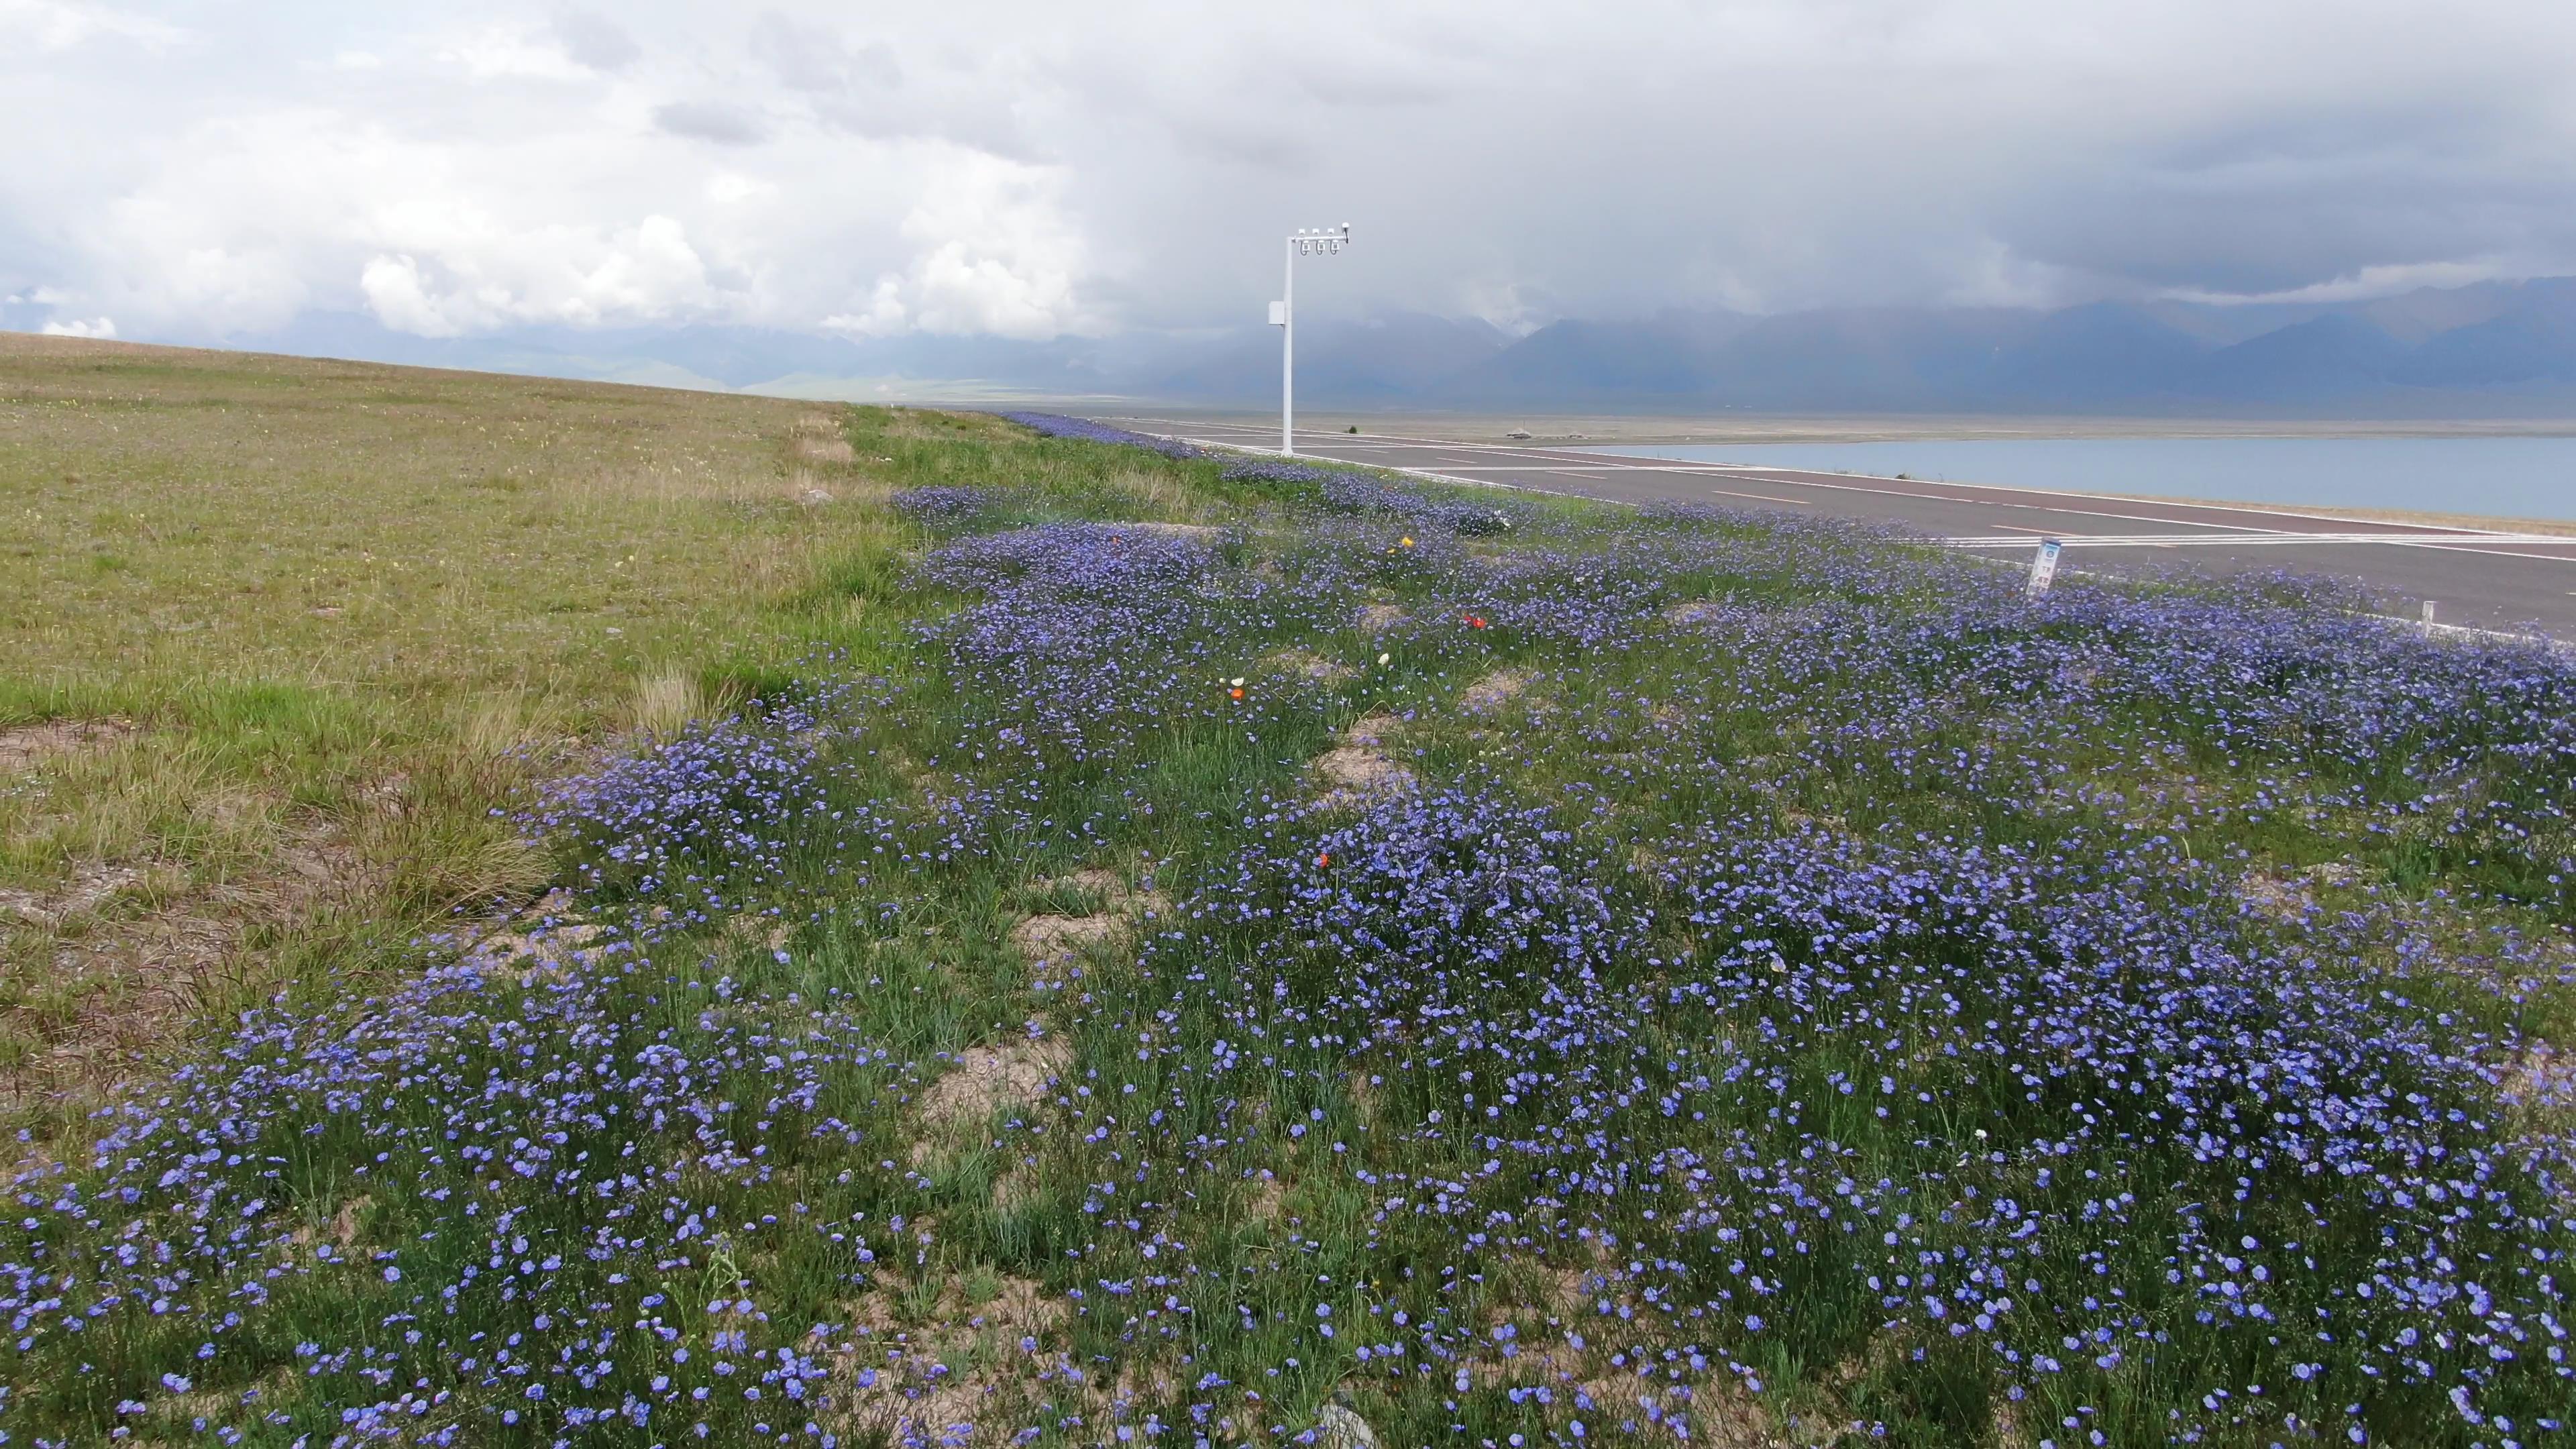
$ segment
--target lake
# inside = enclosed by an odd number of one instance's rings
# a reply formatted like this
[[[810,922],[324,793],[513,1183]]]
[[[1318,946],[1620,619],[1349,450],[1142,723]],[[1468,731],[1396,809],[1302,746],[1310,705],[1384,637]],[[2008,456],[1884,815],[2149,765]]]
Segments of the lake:
[[[2310,506],[2401,509],[2510,518],[2576,520],[2576,437],[2078,438],[1901,441],[1834,444],[1744,444],[1593,447],[1586,451],[1702,462],[1725,462],[2036,488]]]

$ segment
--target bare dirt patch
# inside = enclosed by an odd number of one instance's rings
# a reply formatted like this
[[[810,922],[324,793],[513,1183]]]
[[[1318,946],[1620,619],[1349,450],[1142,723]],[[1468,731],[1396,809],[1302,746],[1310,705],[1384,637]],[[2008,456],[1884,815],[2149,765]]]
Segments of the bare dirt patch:
[[[90,720],[57,720],[0,728],[0,775],[21,772],[49,760],[101,752],[135,735],[136,726],[118,717]]]
[[[1010,933],[1010,943],[1032,962],[1051,959],[1120,937],[1129,927],[1123,915],[1105,914],[1080,917],[1043,913],[1023,919]]]
[[[33,1048],[2,1081],[18,1098],[53,1097],[106,1086],[148,1050],[168,1040],[225,983],[238,983],[246,968],[243,948],[255,933],[358,908],[382,885],[380,877],[336,826],[322,822],[294,830],[263,870],[191,887],[182,868],[167,862],[81,864],[66,884],[50,892],[0,891],[0,924],[22,928],[5,971],[6,1011]]]
[[[893,1444],[998,1445],[1026,1419],[1030,1392],[1066,1374],[1064,1356],[1034,1346],[1060,1332],[1067,1308],[1033,1280],[996,1274],[980,1284],[952,1273],[937,1286],[938,1298],[927,1323],[898,1329],[896,1303],[915,1291],[889,1274],[855,1307],[863,1338],[855,1350],[839,1359],[835,1394],[842,1424],[873,1442]]]
[[[1359,629],[1372,634],[1381,633],[1407,622],[1410,616],[1402,607],[1389,603],[1372,603],[1359,610],[1355,621]]]
[[[1099,900],[1105,912],[1124,914],[1158,914],[1171,909],[1171,901],[1159,892],[1135,889],[1121,873],[1103,867],[1087,866],[1039,882],[1040,888],[1050,892],[1073,892]],[[1024,929],[1036,920],[1077,921],[1087,918],[1055,917],[1034,917],[1022,924]],[[1061,926],[1047,929],[1060,933]]]
[[[1159,536],[1206,542],[1212,542],[1223,538],[1227,531],[1217,526],[1166,522],[1121,523],[1120,527]]]
[[[1528,688],[1530,677],[1525,672],[1506,668],[1493,671],[1470,684],[1461,696],[1461,707],[1470,713],[1489,713],[1520,695]]]
[[[935,1126],[971,1125],[987,1118],[998,1109],[1033,1106],[1071,1062],[1071,1047],[1060,1038],[1050,1037],[993,1048],[972,1048],[959,1055],[952,1070],[938,1079],[923,1096],[919,1110],[924,1121]]]
[[[69,922],[93,913],[120,893],[145,881],[145,872],[137,867],[92,862],[76,867],[71,880],[57,891],[42,893],[13,889],[0,889],[0,912],[42,930],[58,930]]]
[[[1345,742],[1315,759],[1315,769],[1329,787],[1321,802],[1329,809],[1359,804],[1374,796],[1411,790],[1417,784],[1411,771],[1387,757],[1382,747],[1401,724],[1390,715],[1372,715],[1355,722],[1347,733]]]
[[[1269,671],[1304,679],[1327,686],[1338,685],[1356,677],[1357,671],[1350,666],[1328,659],[1310,650],[1285,648],[1262,659],[1263,667]]]
[[[2353,877],[2337,872],[2325,877],[2311,873],[2287,874],[2256,870],[2248,873],[2238,882],[2237,895],[2243,904],[2257,914],[2277,921],[2294,922],[2314,913],[2320,908],[2313,892],[2315,884],[2345,884]]]

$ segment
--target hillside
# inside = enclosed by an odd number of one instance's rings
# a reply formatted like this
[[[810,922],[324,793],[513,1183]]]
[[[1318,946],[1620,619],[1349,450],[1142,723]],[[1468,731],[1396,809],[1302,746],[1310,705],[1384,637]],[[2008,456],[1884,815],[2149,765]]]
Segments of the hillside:
[[[7,358],[11,545],[50,572],[11,601],[8,674],[59,681],[6,704],[17,820],[105,822],[13,864],[50,940],[114,931],[172,899],[225,910],[217,884],[69,902],[80,881],[162,860],[221,879],[211,831],[125,831],[148,801],[252,802],[286,842],[432,819],[509,866],[424,932],[421,893],[353,900],[376,931],[310,934],[287,963],[243,942],[241,991],[180,998],[158,1054],[85,1079],[97,1116],[34,1112],[0,1240],[0,1429],[24,1442],[1078,1444],[1963,1444],[2559,1441],[2565,1433],[2570,1078],[2555,1044],[2576,1018],[2576,661],[2504,640],[2444,641],[2360,615],[2323,585],[2065,582],[2035,601],[2012,574],[1858,529],[1693,508],[1645,514],[1220,456],[1075,420],[793,406],[213,355],[71,348]],[[113,1025],[74,1013],[41,1040],[58,1053]],[[149,631],[193,641],[128,663]]]

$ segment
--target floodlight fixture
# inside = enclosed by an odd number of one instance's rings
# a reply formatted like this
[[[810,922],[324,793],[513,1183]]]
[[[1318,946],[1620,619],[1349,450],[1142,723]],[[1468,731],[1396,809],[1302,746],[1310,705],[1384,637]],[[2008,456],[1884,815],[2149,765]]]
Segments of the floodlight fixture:
[[[1269,305],[1269,321],[1283,330],[1282,403],[1282,454],[1294,454],[1293,437],[1293,307],[1294,265],[1298,257],[1336,255],[1352,243],[1351,226],[1347,222],[1333,230],[1301,230],[1286,238],[1284,298]]]

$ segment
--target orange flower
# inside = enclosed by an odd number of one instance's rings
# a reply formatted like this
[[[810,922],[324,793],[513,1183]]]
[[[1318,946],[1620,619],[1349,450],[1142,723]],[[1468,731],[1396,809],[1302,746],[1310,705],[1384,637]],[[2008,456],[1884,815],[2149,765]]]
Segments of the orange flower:
[[[1316,863],[1319,868],[1328,867],[1330,864],[1331,858],[1328,851],[1317,855]]]
[[[1230,697],[1235,700],[1240,700],[1244,698],[1245,692],[1243,688],[1239,687],[1232,687],[1229,691]]]

